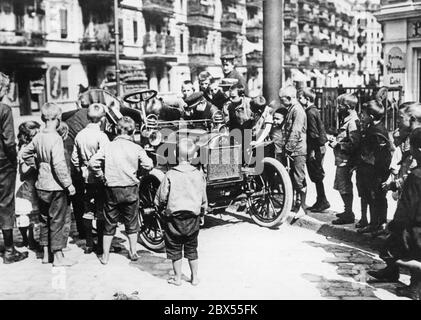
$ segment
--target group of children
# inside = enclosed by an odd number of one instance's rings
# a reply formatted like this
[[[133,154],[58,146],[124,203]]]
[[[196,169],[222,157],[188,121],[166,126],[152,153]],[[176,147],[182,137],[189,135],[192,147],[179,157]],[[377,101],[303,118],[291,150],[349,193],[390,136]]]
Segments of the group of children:
[[[37,121],[26,121],[19,126],[19,171],[22,182],[16,194],[17,209],[16,216],[16,223],[22,234],[24,245],[31,249],[44,252],[42,263],[51,263],[55,266],[73,266],[76,262],[64,256],[63,251],[67,244],[71,220],[70,198],[75,192],[70,173],[71,167],[82,176],[85,184],[84,202],[85,210],[84,220],[87,228],[86,245],[89,253],[93,251],[92,226],[93,218],[97,220],[98,245],[96,251],[102,264],[108,264],[111,243],[119,222],[123,222],[130,246],[129,258],[134,261],[139,258],[136,251],[136,245],[140,228],[138,215],[140,174],[142,168],[147,171],[153,169],[153,162],[142,147],[135,143],[133,137],[136,123],[129,117],[125,116],[120,119],[117,125],[117,136],[111,141],[101,129],[101,123],[105,120],[106,112],[104,104],[92,103],[88,108],[87,115],[90,123],[76,135],[72,154],[67,154],[63,141],[68,131],[67,125],[61,121],[61,109],[55,103],[47,103],[41,107],[41,118],[45,125],[43,129]],[[192,273],[191,284],[198,285],[197,270],[198,266],[197,243],[200,222],[207,208],[206,184],[203,173],[188,163],[195,156],[196,148],[194,143],[187,138],[180,142],[178,153],[179,164],[167,172],[156,196],[156,204],[163,213],[165,224],[165,240],[168,258],[173,261],[175,276],[168,281],[172,284],[181,285],[181,265],[182,251],[189,262]],[[39,244],[34,239],[34,224],[39,224],[40,229]]]

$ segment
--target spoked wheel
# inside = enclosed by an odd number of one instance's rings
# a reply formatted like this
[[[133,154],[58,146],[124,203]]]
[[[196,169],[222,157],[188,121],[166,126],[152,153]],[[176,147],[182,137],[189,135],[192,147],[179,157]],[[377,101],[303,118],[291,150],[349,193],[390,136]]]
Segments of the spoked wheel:
[[[142,179],[139,190],[139,216],[141,228],[138,241],[147,247],[148,249],[158,251],[164,248],[164,235],[163,224],[155,208],[154,201],[155,196],[160,183],[159,179],[149,174]]]
[[[256,175],[253,182],[255,191],[248,200],[249,206],[249,213],[254,222],[263,227],[274,227],[283,223],[291,209],[293,200],[293,190],[291,181],[288,172],[280,162],[273,158],[263,158],[263,171],[260,175]]]

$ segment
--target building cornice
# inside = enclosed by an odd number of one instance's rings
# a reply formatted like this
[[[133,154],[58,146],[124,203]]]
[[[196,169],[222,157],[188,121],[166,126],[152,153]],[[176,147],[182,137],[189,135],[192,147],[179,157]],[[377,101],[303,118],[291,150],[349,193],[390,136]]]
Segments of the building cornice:
[[[378,14],[374,15],[380,23],[381,22],[388,21],[405,19],[412,18],[416,18],[421,16],[421,5],[408,5],[402,6],[390,6],[382,7]]]

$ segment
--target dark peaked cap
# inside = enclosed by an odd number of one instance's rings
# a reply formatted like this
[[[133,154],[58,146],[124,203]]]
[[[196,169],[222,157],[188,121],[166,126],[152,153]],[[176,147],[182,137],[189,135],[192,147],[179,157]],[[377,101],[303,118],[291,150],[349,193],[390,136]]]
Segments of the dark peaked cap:
[[[203,92],[194,92],[185,99],[186,104],[191,107],[197,104],[203,100],[204,98]]]

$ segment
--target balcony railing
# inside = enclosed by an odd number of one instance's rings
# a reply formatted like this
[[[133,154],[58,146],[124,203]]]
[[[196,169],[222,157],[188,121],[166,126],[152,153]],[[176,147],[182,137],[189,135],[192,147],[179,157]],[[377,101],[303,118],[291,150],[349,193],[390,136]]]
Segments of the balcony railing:
[[[215,47],[205,38],[190,37],[189,42],[189,54],[190,62],[194,64],[207,65],[211,64],[213,62],[215,54]]]
[[[298,59],[299,57],[295,55],[291,55],[289,52],[285,52],[284,59],[284,64],[287,66],[298,66],[299,63]]]
[[[81,40],[80,49],[82,51],[90,51],[115,52],[115,42],[110,32],[111,28],[111,24],[107,23],[93,25],[92,29],[89,28],[89,26],[85,32],[84,36]],[[123,49],[123,41],[124,40],[120,39],[119,50],[122,51]]]
[[[246,30],[247,34],[247,37],[256,38],[262,38],[263,34],[263,21],[261,20],[251,20],[247,22]]]
[[[175,53],[175,39],[173,36],[165,35],[157,33],[149,33],[144,34],[144,39],[143,44],[144,54],[172,55],[176,54]]]
[[[262,8],[263,6],[263,0],[246,0],[246,6],[251,7]]]
[[[221,55],[233,54],[237,57],[242,57],[243,49],[242,43],[235,39],[222,38],[221,43]]]
[[[246,55],[247,63],[249,65],[258,65],[258,66],[262,65],[263,61],[263,56],[262,51],[258,51],[256,50],[252,52],[251,52]]]
[[[284,8],[284,19],[287,20],[291,20],[295,18],[296,17],[297,5],[293,3],[285,3]]]
[[[241,33],[241,29],[243,21],[242,19],[237,18],[237,17],[236,13],[232,12],[226,12],[222,14],[221,21],[221,31],[225,32],[238,33],[236,34]]]
[[[298,12],[298,17],[300,21],[309,22],[311,22],[312,18],[312,14],[310,10],[302,9],[301,8]]]
[[[303,32],[301,33],[300,33],[298,37],[299,45],[308,45],[310,44],[312,39],[311,40],[311,35],[307,33]]]
[[[188,0],[188,25],[207,27],[208,28],[213,28],[214,14],[215,10],[213,5],[203,5],[200,0]]]
[[[24,31],[18,31],[19,35],[16,35],[16,31],[0,31],[0,46],[8,46],[31,47],[45,47],[46,43],[46,34],[42,32],[34,31],[30,32]]]
[[[174,0],[143,0],[143,11],[145,12],[149,12],[160,13],[166,15],[172,15],[174,11]]]
[[[297,31],[294,29],[286,29],[284,33],[284,42],[289,43],[295,42],[297,39]]]
[[[215,48],[211,45],[207,39],[203,38],[191,37],[189,40],[189,55],[206,55],[211,56],[215,55]]]
[[[305,67],[311,66],[310,65],[310,57],[304,56],[300,56],[298,60],[300,66]]]

